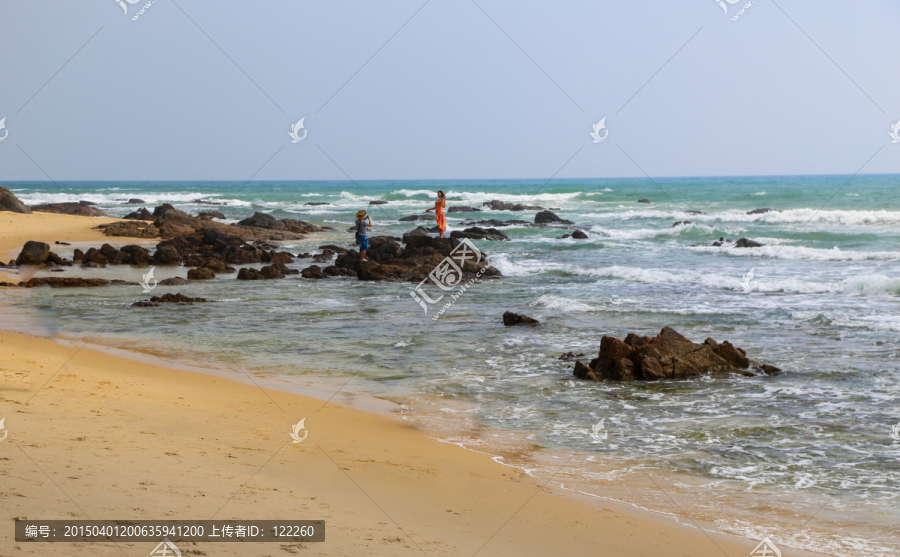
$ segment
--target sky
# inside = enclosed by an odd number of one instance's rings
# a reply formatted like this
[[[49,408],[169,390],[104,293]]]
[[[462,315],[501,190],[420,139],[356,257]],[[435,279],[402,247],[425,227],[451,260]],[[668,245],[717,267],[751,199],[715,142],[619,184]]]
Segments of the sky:
[[[0,118],[6,118],[0,150],[0,180],[285,180],[466,179],[900,173],[900,143],[892,143],[889,133],[900,118],[899,3],[890,0],[846,1],[755,0],[722,6],[715,0],[664,2],[462,0],[203,2],[196,0],[152,0],[136,3],[100,0],[89,2],[4,2],[0,8],[4,29],[0,36]],[[288,132],[302,118],[306,137],[294,144]],[[590,131],[604,117],[603,141],[594,144]]]

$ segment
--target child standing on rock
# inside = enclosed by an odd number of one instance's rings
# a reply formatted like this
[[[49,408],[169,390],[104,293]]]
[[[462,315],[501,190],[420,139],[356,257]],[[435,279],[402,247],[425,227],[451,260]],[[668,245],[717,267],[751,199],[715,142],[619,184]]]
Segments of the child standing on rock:
[[[359,210],[356,215],[357,219],[355,224],[356,228],[356,242],[360,249],[360,262],[367,262],[366,256],[369,240],[367,228],[372,225],[371,218],[367,214],[365,210]]]

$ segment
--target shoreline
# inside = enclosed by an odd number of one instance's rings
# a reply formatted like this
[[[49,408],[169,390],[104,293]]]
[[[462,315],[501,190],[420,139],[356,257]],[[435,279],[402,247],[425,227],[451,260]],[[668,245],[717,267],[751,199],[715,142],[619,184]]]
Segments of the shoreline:
[[[325,490],[315,500],[326,499],[340,502],[336,508],[320,500],[315,506],[319,513],[334,512],[338,518],[331,519],[347,525],[342,534],[352,531],[358,535],[337,541],[333,533],[327,539],[342,543],[338,547],[327,544],[310,544],[305,547],[319,554],[328,554],[332,551],[364,551],[371,555],[393,554],[401,546],[413,553],[426,537],[430,555],[470,553],[478,549],[479,540],[489,539],[491,529],[486,525],[500,526],[499,517],[511,515],[518,507],[523,512],[492,537],[494,547],[486,546],[480,554],[507,555],[537,555],[560,551],[560,542],[565,545],[565,554],[577,555],[595,553],[598,546],[607,549],[613,546],[620,555],[682,555],[688,547],[693,556],[719,555],[719,544],[730,555],[747,555],[759,542],[730,534],[715,531],[715,527],[704,533],[698,532],[688,519],[655,511],[634,508],[628,503],[605,500],[603,504],[616,509],[601,508],[596,496],[556,487],[553,481],[545,481],[531,476],[511,464],[498,462],[497,458],[469,447],[455,446],[451,442],[431,439],[427,433],[397,418],[394,411],[377,412],[361,410],[333,400],[321,409],[322,430],[331,433],[334,437],[322,442],[328,449],[317,446],[328,459],[317,461],[316,472],[336,483],[336,489]],[[271,381],[265,381],[266,386],[257,388],[244,378],[227,377],[223,370],[187,369],[187,364],[154,362],[155,355],[75,341],[62,341],[69,346],[52,339],[35,337],[21,333],[2,331],[0,335],[0,359],[21,369],[12,381],[28,380],[35,389],[43,382],[31,377],[36,367],[48,368],[48,372],[41,372],[41,379],[53,369],[53,365],[40,366],[39,361],[53,360],[64,363],[59,374],[50,377],[47,384],[25,408],[32,408],[31,412],[9,411],[10,393],[18,394],[30,390],[10,387],[8,370],[3,370],[3,416],[34,416],[47,422],[28,426],[30,445],[12,435],[9,441],[28,451],[29,458],[34,458],[33,452],[38,451],[41,463],[52,462],[51,467],[41,466],[42,470],[57,471],[81,462],[76,455],[51,450],[60,420],[66,421],[62,428],[97,430],[97,424],[108,429],[105,437],[102,430],[95,434],[107,445],[127,444],[130,439],[157,434],[140,430],[155,421],[172,435],[181,437],[184,445],[188,440],[206,449],[200,456],[219,452],[212,460],[175,452],[181,469],[199,470],[233,468],[228,459],[242,460],[259,455],[262,450],[254,447],[254,437],[219,426],[221,422],[232,423],[240,418],[221,411],[221,399],[215,396],[210,400],[207,388],[226,392],[226,399],[238,407],[242,404],[263,404],[259,408],[239,410],[239,414],[251,413],[266,426],[253,426],[274,452],[283,437],[285,444],[269,459],[274,459],[286,448],[299,448],[307,458],[313,452],[308,444],[292,447],[286,435],[293,420],[278,419],[277,425],[270,420],[281,413],[258,391],[262,390],[273,401],[283,401],[286,407],[301,409],[296,420],[322,405],[319,398],[273,386]],[[65,399],[49,405],[44,401],[56,389],[86,398],[98,396],[90,387],[77,384],[97,379],[102,379],[92,387],[95,392],[119,389],[116,385],[131,383],[134,388],[135,375],[142,380],[141,386],[158,395],[176,390],[180,394],[189,394],[201,409],[196,411],[178,407],[191,404],[166,401],[167,415],[161,418],[147,408],[133,407],[125,403],[146,402],[146,391],[132,389],[118,394],[118,399],[107,396],[99,410],[80,408],[76,400]],[[283,489],[291,485],[289,471],[282,475],[264,476],[269,487],[262,505],[251,505],[250,515],[276,518],[291,515],[293,498],[284,496]],[[69,477],[54,476],[51,471],[49,476],[82,506],[80,500],[72,494],[82,492],[101,509],[110,510],[102,500],[96,500],[97,491],[105,491],[104,484],[96,477],[91,485],[84,486]],[[58,506],[46,504],[47,499],[52,499],[52,484],[44,484],[42,502],[26,501],[17,506],[14,515],[47,518]],[[22,232],[13,239],[5,235],[0,247],[7,250],[21,236],[44,241],[72,224],[60,223],[61,228],[45,232]],[[150,489],[138,482],[119,495],[118,508],[138,508],[145,512],[145,507],[127,507],[126,504]],[[116,487],[135,483],[127,464],[119,467],[105,466],[108,476],[116,479]],[[13,474],[20,478],[28,475],[28,461],[21,458],[22,453],[5,451],[4,457],[17,467]],[[345,448],[360,451],[357,456],[363,467],[341,468],[335,455],[348,452]],[[241,442],[229,453],[221,454],[222,450],[210,443],[196,443],[198,439],[236,439]],[[128,452],[127,456],[117,455],[120,463],[134,462],[148,451],[131,446],[128,451],[120,445],[106,450]],[[154,512],[166,512],[163,507],[173,499],[192,507],[184,494],[169,492],[167,501],[156,501]],[[149,476],[153,485],[162,485],[170,480],[164,471],[154,471],[144,468],[142,477]],[[376,532],[384,532],[383,527],[396,520],[400,527],[392,530],[384,548],[378,547]],[[182,434],[179,429],[184,418],[205,419],[202,427],[194,424],[188,429],[195,430],[193,437]],[[71,236],[87,231],[81,226],[69,231],[70,235],[51,239],[48,244],[56,240],[98,242],[95,238],[82,239]],[[368,517],[357,516],[353,509],[366,501],[378,501]],[[86,554],[104,554],[105,547],[73,544],[71,551],[78,549]],[[237,554],[238,547],[246,554],[245,546],[218,546],[216,554]],[[822,555],[783,547],[783,555],[802,557]],[[368,397],[385,404],[396,404],[370,395],[348,392],[348,396],[356,401]],[[382,506],[382,496],[396,505],[379,518],[375,517]],[[463,508],[462,502],[468,498],[484,500],[479,508]],[[150,437],[150,445],[168,455],[163,440]],[[204,482],[206,490],[222,487],[222,481],[208,479]],[[19,352],[31,349],[38,354],[37,361],[25,359]],[[436,521],[427,519],[428,512],[453,514]],[[51,216],[90,222],[90,227],[97,226],[90,217]],[[507,488],[518,497],[514,505],[504,499]],[[438,505],[427,496],[423,487],[432,489],[427,495],[435,495],[445,505]],[[367,477],[365,492],[357,482],[356,474]],[[277,463],[285,470],[290,464],[283,455]],[[149,516],[130,516],[126,518],[163,518],[163,513]],[[366,432],[368,436],[361,439],[347,430]],[[386,445],[398,447],[399,456],[382,447]],[[220,422],[207,425],[210,415],[219,417]],[[86,459],[95,466],[101,464],[103,459],[98,462],[92,455]],[[125,429],[124,434],[109,435],[111,429]],[[455,536],[461,526],[465,532],[460,542]],[[370,486],[384,493],[378,496],[371,495]],[[138,422],[128,420],[128,415],[140,414]],[[78,437],[67,444],[76,445],[85,442]],[[187,484],[190,480],[182,475],[177,483]],[[276,516],[262,514],[273,510],[283,513]],[[118,412],[119,416],[103,415],[108,410]],[[297,517],[304,519],[318,519],[321,515]],[[69,508],[73,505],[60,500],[58,490],[55,497]],[[240,472],[230,478],[240,483]],[[6,427],[12,431],[13,421],[8,419]],[[178,518],[200,518],[204,517],[178,515]],[[30,495],[18,494],[25,499],[33,499]],[[409,513],[406,508],[416,508],[417,512]],[[274,485],[283,486],[281,494],[275,495],[280,490]],[[103,518],[123,518],[120,514]],[[406,532],[412,532],[411,537],[403,538]],[[259,552],[265,549],[272,546],[259,546]],[[18,544],[24,552],[27,544]],[[40,412],[34,415],[34,408],[41,408]],[[710,542],[709,536],[714,536],[715,544]],[[518,470],[514,478],[510,470]],[[385,492],[382,485],[392,487]],[[358,530],[367,530],[366,534],[359,534]],[[97,513],[88,511],[93,519]],[[251,518],[245,514],[236,518]],[[246,467],[256,469],[249,462]],[[310,419],[307,428],[315,422]],[[265,463],[259,472],[267,468]],[[306,485],[312,491],[314,486]],[[343,477],[344,483],[337,482]]]

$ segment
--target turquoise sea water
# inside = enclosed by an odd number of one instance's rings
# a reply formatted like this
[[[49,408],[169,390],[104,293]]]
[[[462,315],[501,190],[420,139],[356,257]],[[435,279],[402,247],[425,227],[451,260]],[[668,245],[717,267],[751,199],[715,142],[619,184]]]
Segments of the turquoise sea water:
[[[353,245],[346,231],[358,209],[368,209],[375,223],[373,234],[399,236],[417,225],[396,220],[428,209],[438,188],[448,193],[448,205],[477,206],[494,199],[546,207],[588,231],[588,240],[560,239],[564,230],[518,226],[503,227],[511,242],[475,241],[505,277],[474,285],[436,322],[411,299],[409,284],[374,284],[348,279],[242,282],[224,274],[209,282],[154,290],[211,298],[219,302],[183,308],[123,309],[127,302],[148,297],[137,287],[32,291],[13,300],[54,334],[85,339],[100,330],[92,342],[129,343],[158,353],[264,377],[330,388],[370,393],[402,402],[415,420],[416,409],[437,409],[418,421],[442,438],[498,455],[503,440],[473,439],[470,428],[481,426],[522,438],[570,461],[559,478],[570,488],[660,511],[683,512],[732,532],[840,555],[896,555],[900,472],[900,444],[893,441],[890,428],[900,420],[900,176],[828,176],[800,177],[478,181],[234,182],[5,183],[26,203],[88,200],[117,217],[135,209],[126,199],[141,197],[149,208],[166,201],[187,212],[217,209],[233,220],[260,211],[334,227],[335,231],[284,245],[288,252],[314,252],[320,244]],[[698,343],[710,336],[743,347],[752,359],[781,367],[785,373],[772,377],[723,377],[648,384],[590,384],[571,380],[571,363],[557,360],[564,351],[596,355],[602,335],[655,334],[667,324]],[[533,220],[534,212],[448,213],[450,231],[464,220],[485,218]],[[62,276],[114,276],[138,281],[147,269],[67,270]],[[499,318],[508,309],[541,319],[540,329],[504,328]],[[756,239],[762,248],[712,247],[719,237]],[[595,444],[587,433],[602,418],[609,437]],[[561,463],[549,458],[533,473],[549,477]],[[186,268],[156,268],[156,277],[186,276]],[[747,212],[765,206],[779,211],[752,215]],[[661,478],[662,485],[647,484],[648,474]],[[368,206],[369,199],[390,201],[387,205]],[[194,203],[198,199],[223,204],[216,207]]]

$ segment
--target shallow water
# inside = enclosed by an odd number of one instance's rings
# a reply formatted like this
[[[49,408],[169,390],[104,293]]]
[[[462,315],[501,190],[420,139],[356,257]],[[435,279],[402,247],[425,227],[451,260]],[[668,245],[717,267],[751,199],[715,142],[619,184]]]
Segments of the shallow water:
[[[682,512],[740,534],[841,555],[896,555],[900,444],[891,439],[891,426],[900,421],[900,344],[900,199],[895,176],[797,178],[618,180],[513,181],[312,183],[163,183],[62,183],[63,190],[25,183],[7,185],[26,203],[89,200],[116,216],[135,209],[117,199],[139,197],[153,204],[168,202],[187,211],[217,209],[233,220],[257,210],[335,227],[336,231],[286,244],[288,251],[310,251],[325,243],[352,244],[346,231],[357,209],[367,208],[376,224],[373,234],[399,235],[417,225],[395,220],[429,207],[434,189],[447,191],[450,205],[477,205],[493,199],[559,208],[555,213],[587,228],[589,240],[558,239],[564,230],[506,226],[511,242],[476,242],[506,278],[476,284],[436,321],[411,299],[409,284],[369,284],[350,279],[240,282],[225,274],[212,281],[152,292],[178,291],[219,301],[185,308],[126,308],[128,302],[148,297],[137,286],[97,289],[35,290],[14,300],[58,335],[86,337],[101,329],[92,342],[116,342],[126,337],[147,350],[260,375],[344,387],[402,401],[440,438],[499,452],[503,440],[470,435],[478,424],[519,437],[572,460],[565,465],[551,457],[529,465],[575,489],[666,512]],[[571,379],[572,363],[557,360],[563,351],[596,355],[602,335],[655,334],[667,324],[698,343],[709,337],[740,345],[752,359],[785,369],[776,377],[723,377],[648,384],[588,384]],[[451,231],[465,218],[533,219],[534,212],[448,213]],[[541,328],[503,328],[499,317],[508,309],[541,319]],[[146,268],[69,271],[61,274],[140,279]],[[710,247],[717,238],[747,237],[765,244],[762,248]],[[608,439],[595,444],[587,433],[602,418]],[[155,278],[187,274],[184,268],[159,268]],[[188,202],[199,198],[228,203],[216,208]],[[758,207],[775,207],[781,212],[747,215]],[[389,199],[389,205],[367,206],[367,199]],[[330,202],[328,206],[305,206],[310,201]],[[464,411],[465,424],[453,416]]]

